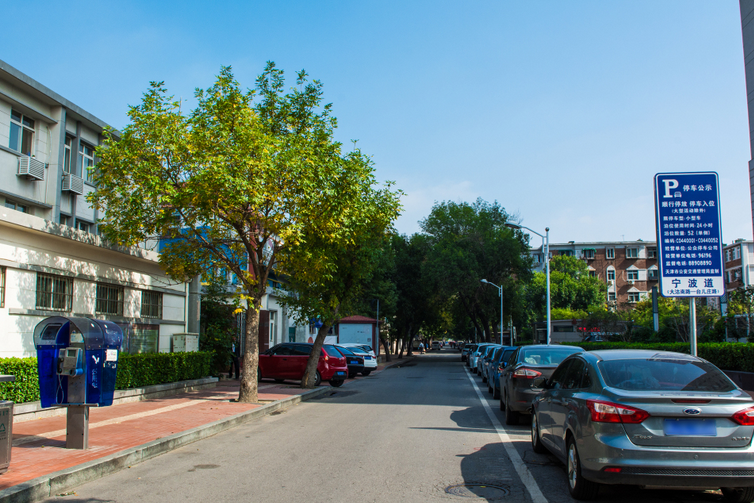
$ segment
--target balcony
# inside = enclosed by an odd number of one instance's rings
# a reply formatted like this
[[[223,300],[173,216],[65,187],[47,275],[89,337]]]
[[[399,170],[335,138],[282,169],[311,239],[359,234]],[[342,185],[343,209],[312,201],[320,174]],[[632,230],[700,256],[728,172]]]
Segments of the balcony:
[[[32,180],[36,180],[43,181],[45,178],[45,164],[35,158],[23,154],[19,159],[19,162],[17,175]]]

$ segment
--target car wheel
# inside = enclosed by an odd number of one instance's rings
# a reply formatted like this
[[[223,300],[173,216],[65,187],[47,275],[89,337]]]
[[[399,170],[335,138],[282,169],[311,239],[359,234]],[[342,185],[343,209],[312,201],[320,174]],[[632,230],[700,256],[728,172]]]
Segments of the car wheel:
[[[315,370],[314,386],[315,387],[319,386],[321,383],[321,375],[319,371],[317,370],[316,372]]]
[[[482,373],[482,383],[486,383],[487,381],[486,375],[485,377]]]
[[[366,370],[362,372],[363,377],[364,376],[366,376],[370,375],[371,371],[372,370]]]
[[[492,386],[491,385],[489,381],[489,379],[487,385],[488,383],[487,389],[488,387],[488,393],[492,394],[493,392]]]
[[[494,399],[499,399],[500,397],[500,393],[498,389],[498,388],[493,386],[492,389],[493,400]]]
[[[349,379],[352,379],[356,377],[357,373],[353,372],[355,373],[349,373],[348,375]]]
[[[532,414],[531,429],[531,438],[532,448],[534,452],[539,454],[543,454],[547,452],[547,450],[542,443],[541,440],[537,417],[535,410]]]
[[[751,503],[754,499],[754,487],[744,487],[742,488],[721,488],[725,501],[729,503]]]
[[[569,437],[567,443],[567,472],[569,492],[574,499],[581,500],[590,500],[597,496],[600,484],[584,479],[581,473],[580,459],[578,453],[573,437]]]
[[[505,423],[508,425],[515,425],[519,423],[520,416],[519,412],[513,411],[510,406],[508,406],[506,400],[505,411]]]
[[[332,387],[339,387],[343,385],[344,384],[344,380],[330,380],[329,383]]]

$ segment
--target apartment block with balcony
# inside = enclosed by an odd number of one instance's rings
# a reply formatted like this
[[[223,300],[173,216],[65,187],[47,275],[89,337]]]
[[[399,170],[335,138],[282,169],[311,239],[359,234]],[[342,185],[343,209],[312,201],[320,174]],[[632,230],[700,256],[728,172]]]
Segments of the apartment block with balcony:
[[[561,255],[573,256],[586,262],[591,275],[600,279],[607,284],[607,301],[609,305],[618,306],[634,304],[651,295],[651,288],[658,285],[659,275],[656,242],[636,241],[604,242],[574,242],[550,244],[550,257]],[[535,262],[535,270],[544,271],[544,259],[543,246],[529,250]]]
[[[107,124],[0,59],[0,357],[34,355],[33,330],[36,323],[49,316],[81,316],[112,320],[122,326],[126,338],[124,350],[131,352],[171,351],[171,336],[177,333],[198,332],[198,290],[167,277],[159,264],[158,252],[138,247],[124,248],[107,244],[97,234],[98,215],[86,199],[86,195],[95,189],[90,170],[95,164],[95,153]]]

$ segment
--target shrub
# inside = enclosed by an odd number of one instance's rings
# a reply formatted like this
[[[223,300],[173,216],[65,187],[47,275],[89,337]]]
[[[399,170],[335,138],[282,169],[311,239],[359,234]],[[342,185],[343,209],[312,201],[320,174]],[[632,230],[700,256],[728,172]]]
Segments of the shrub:
[[[4,400],[9,400],[17,403],[38,401],[40,397],[37,362],[37,358],[2,358],[0,361],[0,374],[15,376],[15,382],[4,383],[0,383],[0,398]]]

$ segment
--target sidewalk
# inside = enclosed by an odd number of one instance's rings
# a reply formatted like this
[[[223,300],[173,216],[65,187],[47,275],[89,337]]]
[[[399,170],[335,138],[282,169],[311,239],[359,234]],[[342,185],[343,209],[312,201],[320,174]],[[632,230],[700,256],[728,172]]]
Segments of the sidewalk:
[[[90,409],[89,450],[65,450],[66,416],[58,416],[13,424],[13,445],[9,470],[0,476],[0,502],[32,502],[65,492],[76,486],[209,436],[308,399],[332,393],[338,389],[325,385],[312,390],[301,389],[295,381],[278,384],[265,380],[259,384],[259,405],[232,402],[238,397],[239,381],[225,380],[219,382],[217,387],[163,398]],[[408,358],[381,364],[370,375],[376,375],[390,366],[406,363]],[[364,377],[360,376],[353,380],[348,380],[344,386]]]

